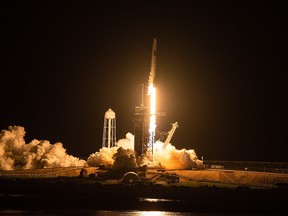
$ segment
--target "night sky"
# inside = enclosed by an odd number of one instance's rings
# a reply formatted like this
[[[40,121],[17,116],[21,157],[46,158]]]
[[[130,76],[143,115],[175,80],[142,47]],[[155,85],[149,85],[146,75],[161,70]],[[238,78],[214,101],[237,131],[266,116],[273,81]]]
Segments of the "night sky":
[[[170,124],[178,120],[179,126],[172,139],[172,144],[179,148],[194,149],[199,157],[204,156],[204,159],[266,161],[288,161],[287,101],[287,41],[287,9],[284,5],[284,1],[235,1],[161,1],[152,1],[6,1],[1,7],[1,84],[0,129],[7,129],[9,125],[23,126],[26,131],[26,142],[36,139],[63,143],[68,153],[78,157],[86,157],[99,149],[102,143],[103,120],[105,111],[111,108],[115,111],[117,122],[117,139],[124,138],[126,133],[134,131],[133,120],[135,106],[141,104],[141,83],[147,84],[150,68],[153,37],[157,38],[157,110],[166,112],[167,116],[157,118],[157,132],[168,132],[171,128]]]

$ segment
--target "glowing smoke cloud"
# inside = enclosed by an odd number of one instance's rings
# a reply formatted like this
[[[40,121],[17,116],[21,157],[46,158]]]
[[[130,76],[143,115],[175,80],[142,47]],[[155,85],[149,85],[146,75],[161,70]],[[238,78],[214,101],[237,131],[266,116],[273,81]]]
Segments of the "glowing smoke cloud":
[[[23,127],[17,126],[9,126],[8,130],[2,130],[0,134],[0,170],[11,170],[19,168],[28,169],[40,168],[59,167],[82,166],[86,166],[86,161],[80,159],[67,154],[66,150],[60,142],[54,144],[50,144],[50,142],[45,140],[40,141],[35,139],[31,143],[26,144],[24,138],[26,132]]]
[[[137,166],[146,165],[151,168],[179,169],[185,169],[200,168],[202,165],[202,161],[197,159],[198,158],[194,150],[190,149],[190,150],[183,149],[179,150],[175,148],[172,144],[168,144],[164,150],[163,147],[164,143],[158,140],[154,145],[154,160],[152,163],[148,154],[147,157],[143,157],[141,161],[136,161],[139,163],[136,164],[134,148],[134,137],[131,133],[127,133],[125,138],[120,140],[116,143],[117,147],[108,148],[104,147],[99,150],[98,152],[91,154],[87,160],[88,166],[98,166],[101,164],[107,167],[111,167],[116,169],[121,168],[136,168]]]
[[[130,164],[134,164],[135,165],[134,161],[137,161],[135,160],[134,145],[134,137],[135,136],[130,133],[126,133],[126,138],[122,139],[121,139],[117,142],[115,147],[108,148],[106,147],[101,148],[99,151],[92,154],[88,157],[87,162],[89,166],[96,166],[103,165],[107,167],[119,168],[124,166],[125,161]],[[117,157],[125,157],[125,159],[121,158],[116,160]],[[115,160],[116,161],[118,162],[114,165]],[[129,156],[134,155],[131,157]]]
[[[112,166],[114,162],[114,157],[112,157],[116,154],[118,147],[114,146],[116,147],[106,148],[108,147],[103,147],[97,152],[93,153],[88,157],[87,162],[89,166],[97,167],[101,165],[103,165],[107,167],[112,167]]]
[[[154,162],[158,163],[160,167],[167,169],[185,169],[200,168],[203,163],[200,159],[199,161],[195,151],[192,149],[187,150],[185,149],[178,150],[170,143],[163,149],[164,142],[157,141],[154,145]]]
[[[25,131],[23,127],[17,126],[10,126],[7,130],[3,130],[0,134],[0,170],[11,170],[19,168],[28,169],[40,168],[59,167],[82,166],[88,165],[91,166],[98,166],[101,164],[116,169],[121,169],[134,168],[145,164],[149,167],[153,167],[169,169],[189,169],[199,167],[202,165],[202,161],[198,160],[194,150],[188,150],[184,149],[180,150],[176,149],[173,145],[168,144],[165,149],[162,148],[164,143],[157,141],[154,145],[154,162],[144,158],[136,163],[134,148],[134,137],[131,133],[127,133],[125,138],[120,140],[116,143],[116,147],[109,148],[103,147],[97,152],[92,154],[88,157],[87,162],[71,155],[66,154],[66,150],[60,142],[53,144],[45,140],[40,141],[35,139],[31,143],[26,144],[24,139]]]

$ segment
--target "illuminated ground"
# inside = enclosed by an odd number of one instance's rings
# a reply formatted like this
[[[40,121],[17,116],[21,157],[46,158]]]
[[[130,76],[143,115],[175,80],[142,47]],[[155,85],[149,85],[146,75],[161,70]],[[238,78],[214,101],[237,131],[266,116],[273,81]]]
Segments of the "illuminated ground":
[[[280,173],[257,172],[232,170],[216,169],[194,170],[161,170],[151,169],[146,172],[145,180],[158,184],[167,185],[170,183],[162,175],[173,175],[179,177],[179,183],[176,185],[195,186],[214,185],[224,187],[232,187],[245,186],[262,188],[273,188],[278,183],[284,183],[288,184],[288,174]],[[0,178],[15,178],[19,179],[28,178],[53,178],[62,176],[63,177],[79,177],[82,167],[69,167],[67,168],[58,168],[36,169],[24,170],[4,171],[0,171]],[[123,173],[121,173],[115,176],[112,175],[106,176],[107,170],[102,170],[95,167],[85,167],[84,179],[89,179],[89,175],[94,173],[98,176],[104,176],[104,178],[98,178],[99,182],[106,183],[119,183]],[[140,180],[143,179],[140,175]]]
[[[0,197],[0,209],[68,209],[127,210],[143,210],[172,211],[201,212],[250,213],[262,213],[274,215],[274,213],[287,212],[288,191],[287,187],[288,179],[288,174],[279,174],[244,171],[220,170],[147,170],[146,177],[142,176],[142,180],[136,184],[122,184],[119,178],[114,178],[123,174],[116,171],[116,174],[107,170],[101,170],[93,167],[85,168],[85,176],[79,177],[82,167],[74,167],[72,168],[58,168],[17,171],[0,171],[0,184],[1,188]],[[179,179],[179,183],[168,183],[172,176]],[[282,188],[274,187],[276,183],[287,183]]]

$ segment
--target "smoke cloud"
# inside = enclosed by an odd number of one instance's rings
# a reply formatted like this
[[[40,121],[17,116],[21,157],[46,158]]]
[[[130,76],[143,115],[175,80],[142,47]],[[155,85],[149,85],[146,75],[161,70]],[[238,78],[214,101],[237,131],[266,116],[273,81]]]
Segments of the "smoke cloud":
[[[121,168],[136,168],[137,166],[134,149],[134,137],[135,136],[130,133],[126,133],[126,138],[121,139],[117,142],[115,147],[108,148],[106,147],[102,147],[99,151],[92,154],[88,157],[87,162],[89,166],[97,166],[104,165],[104,166],[116,169]]]
[[[60,167],[81,166],[87,166],[87,165],[96,167],[102,165],[114,169],[127,169],[136,168],[140,166],[146,165],[151,168],[178,169],[188,169],[197,168],[202,166],[202,161],[198,159],[196,152],[192,149],[188,150],[184,149],[179,150],[170,143],[163,149],[164,142],[158,141],[154,144],[154,158],[153,162],[150,161],[148,155],[136,158],[136,154],[134,151],[134,135],[130,133],[127,133],[125,138],[118,140],[115,147],[109,148],[104,147],[89,156],[86,161],[67,154],[66,150],[60,142],[53,144],[46,140],[39,140],[35,139],[29,143],[25,143],[24,137],[26,132],[22,126],[9,126],[8,130],[2,130],[0,134],[0,170],[28,169]]]
[[[79,166],[83,166],[87,165],[86,161],[73,156],[67,154],[66,150],[60,142],[53,144],[46,140],[39,140],[35,139],[26,145],[24,138],[25,132],[24,127],[18,126],[9,126],[8,130],[2,130],[0,134],[0,170],[12,170],[21,168],[26,169],[60,167]]]
[[[154,145],[154,162],[158,163],[162,168],[169,169],[187,169],[198,168],[203,165],[201,164],[203,163],[200,159],[199,161],[195,151],[192,149],[187,150],[185,149],[178,150],[177,148],[170,143],[163,149],[164,142],[157,141]]]
[[[103,165],[107,167],[111,167],[116,169],[123,168],[135,168],[139,166],[146,165],[151,168],[178,169],[186,169],[199,168],[202,166],[203,162],[197,158],[196,152],[192,149],[187,150],[185,149],[178,150],[176,147],[171,144],[169,144],[163,149],[164,142],[158,141],[154,144],[154,159],[152,163],[148,158],[152,158],[148,156],[148,155],[136,158],[136,154],[134,151],[134,137],[131,133],[127,133],[125,138],[120,140],[116,143],[116,147],[109,148],[103,147],[99,151],[92,154],[88,157],[87,162],[89,166],[96,166]]]

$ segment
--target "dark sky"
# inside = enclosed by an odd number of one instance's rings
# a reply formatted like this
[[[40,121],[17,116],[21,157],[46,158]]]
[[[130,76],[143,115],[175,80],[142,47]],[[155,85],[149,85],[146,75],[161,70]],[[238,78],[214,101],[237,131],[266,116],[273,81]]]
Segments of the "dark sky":
[[[1,82],[0,129],[7,129],[9,125],[20,125],[26,128],[26,141],[30,142],[34,138],[63,143],[69,154],[86,157],[101,147],[104,112],[110,107],[116,112],[117,124],[117,139],[124,138],[127,132],[133,132],[133,113],[135,105],[139,105],[141,101],[141,83],[147,83],[150,69],[151,53],[153,37],[157,37],[157,71],[158,111],[165,111],[168,116],[157,118],[158,131],[169,131],[173,122],[177,121],[180,125],[171,141],[178,148],[194,148],[197,154],[205,159],[267,161],[288,161],[287,116],[287,81],[285,77],[287,70],[287,9],[284,5],[284,1],[235,1],[167,1],[9,1],[1,5]]]

